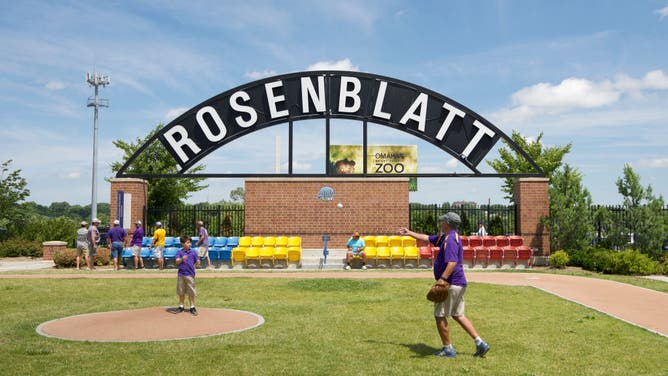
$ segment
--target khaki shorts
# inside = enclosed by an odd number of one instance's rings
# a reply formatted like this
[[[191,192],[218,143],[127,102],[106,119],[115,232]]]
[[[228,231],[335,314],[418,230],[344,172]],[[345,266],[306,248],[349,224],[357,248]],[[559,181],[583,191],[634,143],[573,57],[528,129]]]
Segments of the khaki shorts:
[[[208,246],[200,246],[197,251],[200,258],[209,256],[208,255]]]
[[[196,296],[196,288],[195,281],[194,277],[186,276],[178,276],[177,282],[177,286],[176,291],[179,296],[183,295]]]
[[[464,316],[465,307],[464,296],[466,289],[466,287],[454,285],[450,285],[448,289],[448,297],[443,303],[434,303],[434,317],[443,317],[456,316],[454,317]]]
[[[141,249],[141,247],[139,246],[132,246],[131,250],[134,257],[139,257]]]
[[[162,258],[163,257],[162,255],[164,250],[164,246],[155,246],[153,250],[154,257],[158,258]]]
[[[88,253],[84,255],[87,255],[85,256],[95,257],[96,253],[96,249],[94,245],[90,244],[88,246]]]
[[[80,256],[86,256],[86,258],[89,254],[89,246],[87,245],[78,245],[77,248],[77,255]]]

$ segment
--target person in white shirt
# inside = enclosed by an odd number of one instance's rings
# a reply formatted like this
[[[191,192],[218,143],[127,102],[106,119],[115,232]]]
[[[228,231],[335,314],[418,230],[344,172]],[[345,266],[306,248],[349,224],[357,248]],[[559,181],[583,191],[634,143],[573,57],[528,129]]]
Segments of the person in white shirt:
[[[484,222],[480,221],[478,224],[479,227],[477,232],[476,235],[479,236],[484,237],[482,236],[487,236],[487,232],[484,226]]]

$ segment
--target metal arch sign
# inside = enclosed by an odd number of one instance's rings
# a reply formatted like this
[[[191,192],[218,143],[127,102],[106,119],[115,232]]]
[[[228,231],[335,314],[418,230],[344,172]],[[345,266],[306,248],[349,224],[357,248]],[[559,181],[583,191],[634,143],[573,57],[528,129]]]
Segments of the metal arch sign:
[[[188,169],[211,152],[228,143],[253,132],[273,125],[309,119],[324,118],[343,118],[375,123],[391,127],[423,139],[447,152],[471,170],[470,176],[505,176],[497,174],[483,174],[476,168],[500,138],[504,138],[513,148],[526,158],[536,170],[536,174],[520,174],[524,176],[543,176],[542,171],[529,156],[499,129],[481,116],[453,100],[426,88],[396,79],[367,73],[344,71],[309,71],[275,76],[249,83],[216,95],[189,110],[165,126],[134,154],[117,173],[117,177],[129,176],[146,177],[146,174],[129,174],[125,172],[136,157],[157,138],[169,152],[181,169],[175,176],[228,176],[224,174],[184,174]],[[452,174],[418,174],[412,176],[447,176]],[[273,176],[282,174],[265,174]]]

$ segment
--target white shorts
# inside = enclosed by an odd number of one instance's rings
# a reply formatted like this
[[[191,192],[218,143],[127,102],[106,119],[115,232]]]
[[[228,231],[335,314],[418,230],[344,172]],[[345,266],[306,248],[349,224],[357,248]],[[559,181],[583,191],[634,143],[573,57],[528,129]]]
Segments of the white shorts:
[[[456,316],[454,317],[464,316],[465,307],[464,296],[466,289],[466,287],[454,285],[450,285],[448,289],[448,297],[443,303],[434,303],[434,317],[443,317]]]
[[[209,256],[208,255],[208,246],[201,246],[197,248],[198,255],[200,258]]]
[[[153,251],[154,257],[158,258],[162,258],[163,257],[162,255],[164,250],[164,246],[155,246]]]
[[[141,247],[139,246],[132,246],[131,250],[134,257],[138,257],[140,255]]]

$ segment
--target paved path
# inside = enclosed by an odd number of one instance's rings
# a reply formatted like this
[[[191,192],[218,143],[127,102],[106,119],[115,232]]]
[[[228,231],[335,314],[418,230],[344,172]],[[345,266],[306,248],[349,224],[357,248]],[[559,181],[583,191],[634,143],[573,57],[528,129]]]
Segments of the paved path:
[[[661,335],[668,338],[668,294],[613,281],[594,278],[541,273],[477,272],[467,272],[467,278],[473,282],[518,286],[531,286],[563,298],[591,308]],[[350,272],[315,272],[289,271],[275,272],[210,272],[198,273],[197,278],[235,278],[240,277],[263,278],[352,278],[356,279],[379,278],[432,278],[431,271],[395,272],[358,271]],[[134,273],[121,272],[117,273],[111,272],[96,273],[82,272],[69,274],[44,274],[24,275],[0,274],[0,279],[17,278],[37,279],[48,278],[127,278],[174,278],[175,273],[140,272]]]
[[[34,260],[19,261],[11,260],[11,258],[9,262],[4,260],[0,261],[0,272],[15,271],[35,270],[44,269],[51,269],[55,266],[53,261],[46,261],[38,259]]]

